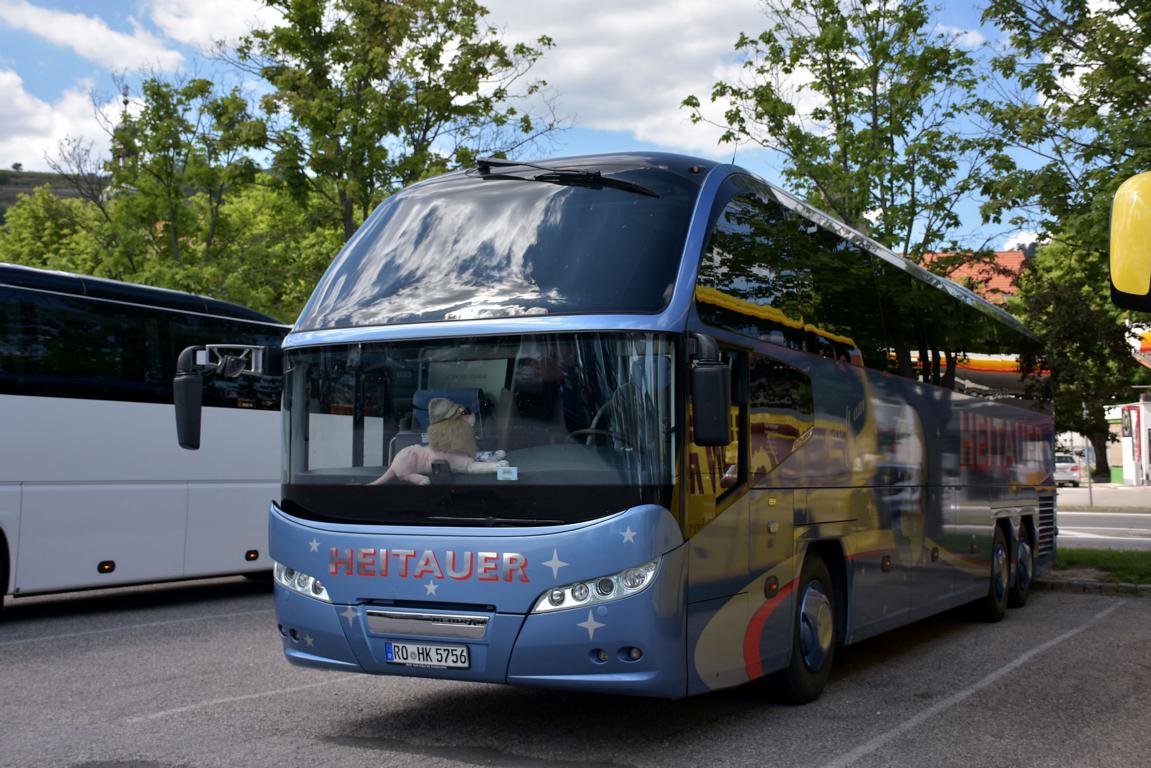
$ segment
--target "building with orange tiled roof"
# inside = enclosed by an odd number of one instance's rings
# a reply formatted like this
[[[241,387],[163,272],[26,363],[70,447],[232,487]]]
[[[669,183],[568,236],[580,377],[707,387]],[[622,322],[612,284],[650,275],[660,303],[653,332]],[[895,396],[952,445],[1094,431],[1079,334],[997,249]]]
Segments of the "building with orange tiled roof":
[[[994,261],[971,261],[962,259],[958,253],[929,253],[924,255],[923,265],[933,271],[939,272],[953,281],[970,288],[982,297],[995,304],[1003,304],[1007,299],[1018,292],[1017,280],[1024,266],[1028,253],[1024,250],[995,251]],[[936,264],[937,268],[932,269],[931,264]],[[949,262],[953,262],[953,266],[946,266]]]

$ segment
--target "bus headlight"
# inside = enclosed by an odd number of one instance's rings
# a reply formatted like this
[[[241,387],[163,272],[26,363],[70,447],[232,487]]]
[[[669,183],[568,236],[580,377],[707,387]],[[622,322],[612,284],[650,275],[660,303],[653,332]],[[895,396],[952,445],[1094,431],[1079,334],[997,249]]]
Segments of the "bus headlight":
[[[274,579],[278,584],[299,594],[325,602],[331,602],[330,598],[325,587],[315,578],[300,571],[276,562],[273,567]]]
[[[661,559],[658,558],[642,565],[626,569],[616,574],[594,578],[571,584],[552,588],[538,599],[531,613],[550,612],[610,602],[631,596],[645,589],[653,582]]]

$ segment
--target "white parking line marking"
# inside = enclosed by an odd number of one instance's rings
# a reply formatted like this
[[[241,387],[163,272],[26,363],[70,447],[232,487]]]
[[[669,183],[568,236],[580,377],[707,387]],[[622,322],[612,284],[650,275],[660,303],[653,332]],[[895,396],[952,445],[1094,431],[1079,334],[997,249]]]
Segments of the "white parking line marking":
[[[274,613],[274,609],[209,615],[130,625],[125,625],[109,628],[27,638],[12,640],[0,641],[0,647],[32,643],[45,642],[138,629],[173,625],[217,619],[225,619]]]
[[[1113,536],[1091,533],[1083,530],[1067,529],[1060,529],[1060,538],[1120,541],[1129,541],[1148,538],[1148,532],[1144,531],[1127,532],[1127,535],[1119,536]]]
[[[258,698],[293,693],[305,690],[362,679],[361,675],[348,675],[335,679],[331,679],[304,685],[236,696],[203,701],[181,707],[129,718],[124,722],[131,723],[140,723],[194,710]]]
[[[1054,638],[1026,652],[981,680],[932,706],[891,729],[833,760],[825,764],[823,768],[845,768],[882,747],[889,742],[909,732],[925,721],[958,704],[1012,672],[1036,656],[1073,637],[1104,618],[1121,605],[1122,601],[1116,601],[1080,626]]]
[[[1121,516],[1124,518],[1131,517],[1151,517],[1151,513],[1119,512],[1098,512],[1076,511],[1069,511],[1059,510],[1059,517],[1088,516],[1114,517]]]

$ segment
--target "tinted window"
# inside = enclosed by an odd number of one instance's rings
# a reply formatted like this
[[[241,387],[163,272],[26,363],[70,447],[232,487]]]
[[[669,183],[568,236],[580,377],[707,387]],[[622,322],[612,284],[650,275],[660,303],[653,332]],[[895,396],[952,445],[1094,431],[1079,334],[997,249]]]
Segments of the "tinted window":
[[[177,356],[186,345],[231,342],[279,345],[284,333],[273,327],[167,311],[162,309],[11,288],[0,288],[0,393],[163,403],[172,403],[172,384]],[[205,405],[278,408],[279,379],[224,380],[208,374],[204,398]]]
[[[750,181],[733,182],[747,190],[736,195],[720,212],[711,231],[700,266],[696,299],[698,311],[705,322],[782,346],[856,364],[882,368],[886,354],[871,257],[850,242],[777,203],[768,189]]]
[[[765,356],[752,354],[750,369],[750,387],[751,477],[753,484],[764,479],[785,461],[808,438],[813,425],[814,408],[811,381],[806,373],[792,366]]]
[[[517,173],[515,178],[484,178],[472,171],[406,189],[381,205],[336,258],[301,315],[298,327],[304,330],[365,325],[538,314],[659,312],[670,299],[701,177],[647,168],[604,173],[613,179],[640,185],[655,196],[608,186],[572,186],[533,180],[530,173]]]
[[[998,320],[986,310],[926,281],[894,264],[876,258],[886,334],[888,371],[894,374],[973,395],[994,398],[1012,397],[1033,400],[1044,399],[1043,377],[1037,375],[1039,368],[1037,342],[1013,325]]]

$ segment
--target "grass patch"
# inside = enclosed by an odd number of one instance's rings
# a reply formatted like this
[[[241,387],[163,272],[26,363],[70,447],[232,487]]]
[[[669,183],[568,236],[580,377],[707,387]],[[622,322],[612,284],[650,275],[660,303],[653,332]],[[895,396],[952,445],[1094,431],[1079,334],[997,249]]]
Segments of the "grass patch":
[[[1058,548],[1054,567],[1055,571],[1088,568],[1104,572],[1108,581],[1146,584],[1151,582],[1151,551],[1126,551]]]

